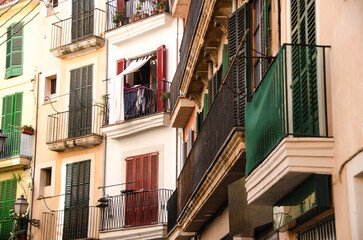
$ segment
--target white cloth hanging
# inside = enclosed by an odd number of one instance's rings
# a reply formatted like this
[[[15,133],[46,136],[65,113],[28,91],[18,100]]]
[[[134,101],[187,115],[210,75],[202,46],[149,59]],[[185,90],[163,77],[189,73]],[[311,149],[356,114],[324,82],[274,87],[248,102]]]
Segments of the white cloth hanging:
[[[111,88],[109,91],[110,104],[109,119],[109,124],[114,124],[124,120],[124,82],[123,80],[125,75],[138,71],[142,66],[146,64],[153,55],[148,56],[132,60],[128,67],[122,72],[118,75],[111,78],[110,82]]]

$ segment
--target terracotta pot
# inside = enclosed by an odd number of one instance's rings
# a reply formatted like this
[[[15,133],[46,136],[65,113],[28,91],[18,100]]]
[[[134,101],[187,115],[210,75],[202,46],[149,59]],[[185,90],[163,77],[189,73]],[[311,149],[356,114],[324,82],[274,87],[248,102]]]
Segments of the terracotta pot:
[[[160,13],[164,12],[164,9],[159,9],[158,12]]]
[[[132,23],[133,22],[133,18],[128,18],[128,23]]]
[[[133,21],[136,21],[140,20],[140,17],[134,17]]]
[[[141,18],[145,18],[149,16],[150,15],[146,13],[142,13],[144,14],[141,14]]]
[[[21,130],[21,134],[22,133],[30,135],[33,135],[34,134],[34,130],[29,129],[25,128],[22,128]]]
[[[151,13],[151,15],[154,15],[158,13],[158,11],[152,10]]]

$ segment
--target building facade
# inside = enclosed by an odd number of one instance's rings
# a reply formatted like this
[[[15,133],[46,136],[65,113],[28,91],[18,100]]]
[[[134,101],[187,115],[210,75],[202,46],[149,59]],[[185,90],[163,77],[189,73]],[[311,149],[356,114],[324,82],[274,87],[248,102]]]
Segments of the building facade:
[[[0,51],[2,57],[0,71],[0,95],[2,103],[0,107],[1,117],[1,131],[6,137],[0,157],[0,239],[8,239],[14,231],[13,209],[15,200],[22,195],[27,199],[31,199],[32,193],[31,194],[32,185],[30,168],[34,160],[33,155],[34,131],[36,120],[36,75],[37,67],[34,57],[38,53],[34,47],[36,41],[32,33],[37,33],[38,29],[37,18],[36,18],[39,6],[36,2],[16,1],[2,1],[0,5],[1,24],[0,32],[1,36]],[[18,233],[26,237],[26,232],[19,229],[14,229]],[[23,127],[32,128],[24,130]]]

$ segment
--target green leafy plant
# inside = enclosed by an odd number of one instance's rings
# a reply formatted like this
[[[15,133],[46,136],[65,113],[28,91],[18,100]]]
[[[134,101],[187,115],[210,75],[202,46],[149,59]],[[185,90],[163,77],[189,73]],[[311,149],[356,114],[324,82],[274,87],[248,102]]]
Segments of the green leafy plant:
[[[157,10],[158,8],[159,12],[160,10],[165,11],[167,7],[166,2],[165,0],[159,0],[156,4],[156,6],[154,1],[154,4]]]
[[[22,128],[27,129],[34,131],[34,127],[33,129],[32,125],[23,125]]]
[[[118,11],[120,12],[115,12],[117,13],[113,16],[112,21],[113,23],[117,24],[121,22],[123,20],[124,14],[122,11]]]
[[[160,100],[163,101],[167,101],[170,97],[170,92],[163,92],[161,95]]]

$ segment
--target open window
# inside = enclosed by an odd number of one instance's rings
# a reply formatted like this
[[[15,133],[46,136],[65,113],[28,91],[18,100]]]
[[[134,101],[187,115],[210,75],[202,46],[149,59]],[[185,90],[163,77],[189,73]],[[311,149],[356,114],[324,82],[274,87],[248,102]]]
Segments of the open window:
[[[124,99],[124,115],[125,119],[128,119],[151,114],[166,111],[167,109],[167,104],[169,85],[166,81],[166,49],[164,44],[158,48],[156,52],[137,58],[128,60],[128,65],[126,68],[126,59],[121,59],[117,61],[117,74],[122,74],[121,81],[123,81]]]

